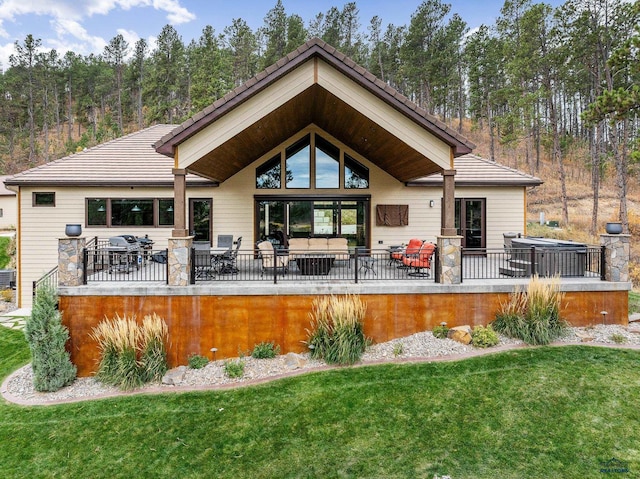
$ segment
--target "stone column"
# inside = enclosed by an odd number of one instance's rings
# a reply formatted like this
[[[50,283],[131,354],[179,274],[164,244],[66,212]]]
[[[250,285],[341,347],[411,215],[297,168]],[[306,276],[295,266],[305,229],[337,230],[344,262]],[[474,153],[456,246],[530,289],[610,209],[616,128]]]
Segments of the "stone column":
[[[462,256],[461,252],[462,236],[437,236],[438,257],[440,266],[439,279],[440,284],[460,284],[462,281]]]
[[[172,286],[187,286],[190,284],[191,262],[191,251],[193,240],[193,236],[178,238],[168,238],[168,284]]]
[[[59,239],[58,248],[58,282],[59,286],[79,286],[84,284],[84,276],[83,278],[84,266],[83,249],[85,248],[86,240],[84,237],[68,237]]]
[[[613,282],[627,282],[630,280],[629,273],[630,246],[631,235],[625,234],[600,234],[600,244],[605,247],[605,280]]]

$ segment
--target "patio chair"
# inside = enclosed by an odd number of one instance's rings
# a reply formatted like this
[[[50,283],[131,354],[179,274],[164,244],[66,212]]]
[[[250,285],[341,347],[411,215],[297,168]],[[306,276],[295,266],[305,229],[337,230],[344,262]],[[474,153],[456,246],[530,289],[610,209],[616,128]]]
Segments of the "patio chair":
[[[404,259],[415,255],[419,252],[424,242],[422,239],[412,238],[404,249],[392,252],[390,256],[391,256],[391,260],[402,263],[404,263]],[[408,267],[404,264],[400,264],[397,268],[405,269]]]
[[[194,257],[193,257],[196,279],[209,279],[215,277],[215,266],[212,262],[212,259],[210,253],[210,243],[198,241],[193,243],[193,247]]]
[[[409,276],[424,277],[430,277],[430,272],[424,270],[430,270],[431,266],[431,259],[437,247],[432,243],[425,241],[421,246],[419,252],[416,254],[411,256],[407,256],[403,259],[403,263],[405,266],[414,270],[408,274]]]
[[[233,235],[218,235],[217,240],[217,247],[222,248],[222,247],[226,247],[230,249],[233,247]]]
[[[220,262],[219,274],[238,274],[239,270],[237,266],[237,258],[239,250],[241,245],[242,237],[238,237],[235,249],[231,249],[226,253],[221,256],[219,260]]]
[[[264,273],[268,271],[274,272],[273,271],[275,267],[277,269],[276,273],[285,274],[288,272],[289,254],[278,254],[274,248],[272,243],[268,241],[262,241],[257,244],[262,264],[261,273],[261,277],[263,277]]]

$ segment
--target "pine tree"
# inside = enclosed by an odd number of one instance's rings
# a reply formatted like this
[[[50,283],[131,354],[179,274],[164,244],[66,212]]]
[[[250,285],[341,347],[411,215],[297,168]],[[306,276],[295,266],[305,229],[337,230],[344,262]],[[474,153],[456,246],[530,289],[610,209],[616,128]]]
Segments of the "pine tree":
[[[67,329],[61,322],[62,317],[57,308],[57,297],[53,288],[45,286],[38,288],[31,316],[27,321],[25,327],[25,335],[31,350],[32,358],[33,380],[34,386],[37,391],[55,391],[69,384],[75,379],[77,370],[71,362],[69,352],[64,348],[70,336]]]

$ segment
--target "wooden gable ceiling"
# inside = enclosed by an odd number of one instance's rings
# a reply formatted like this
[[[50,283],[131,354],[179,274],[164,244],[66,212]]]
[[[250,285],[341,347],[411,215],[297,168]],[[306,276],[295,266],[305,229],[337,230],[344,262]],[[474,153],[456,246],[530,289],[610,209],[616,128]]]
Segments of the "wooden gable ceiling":
[[[315,124],[402,182],[406,182],[441,171],[437,165],[355,109],[320,86],[315,84],[248,127],[223,144],[209,152],[188,167],[188,171],[216,181],[223,182],[310,124]]]

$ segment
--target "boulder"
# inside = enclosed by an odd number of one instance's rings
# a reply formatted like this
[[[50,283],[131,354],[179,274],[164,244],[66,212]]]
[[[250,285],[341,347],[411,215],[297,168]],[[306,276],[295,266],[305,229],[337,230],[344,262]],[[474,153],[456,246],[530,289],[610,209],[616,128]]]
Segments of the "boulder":
[[[187,368],[186,366],[179,366],[179,367],[169,370],[165,374],[162,379],[162,384],[169,385],[179,385],[184,379],[186,374]]]
[[[450,328],[448,332],[448,338],[463,344],[467,345],[471,343],[472,339],[471,332],[473,331],[469,325],[465,325],[463,326],[458,326]]]
[[[307,363],[307,359],[303,356],[299,354],[293,353],[289,353],[285,355],[285,364],[287,368],[292,369],[298,369],[304,367]]]

